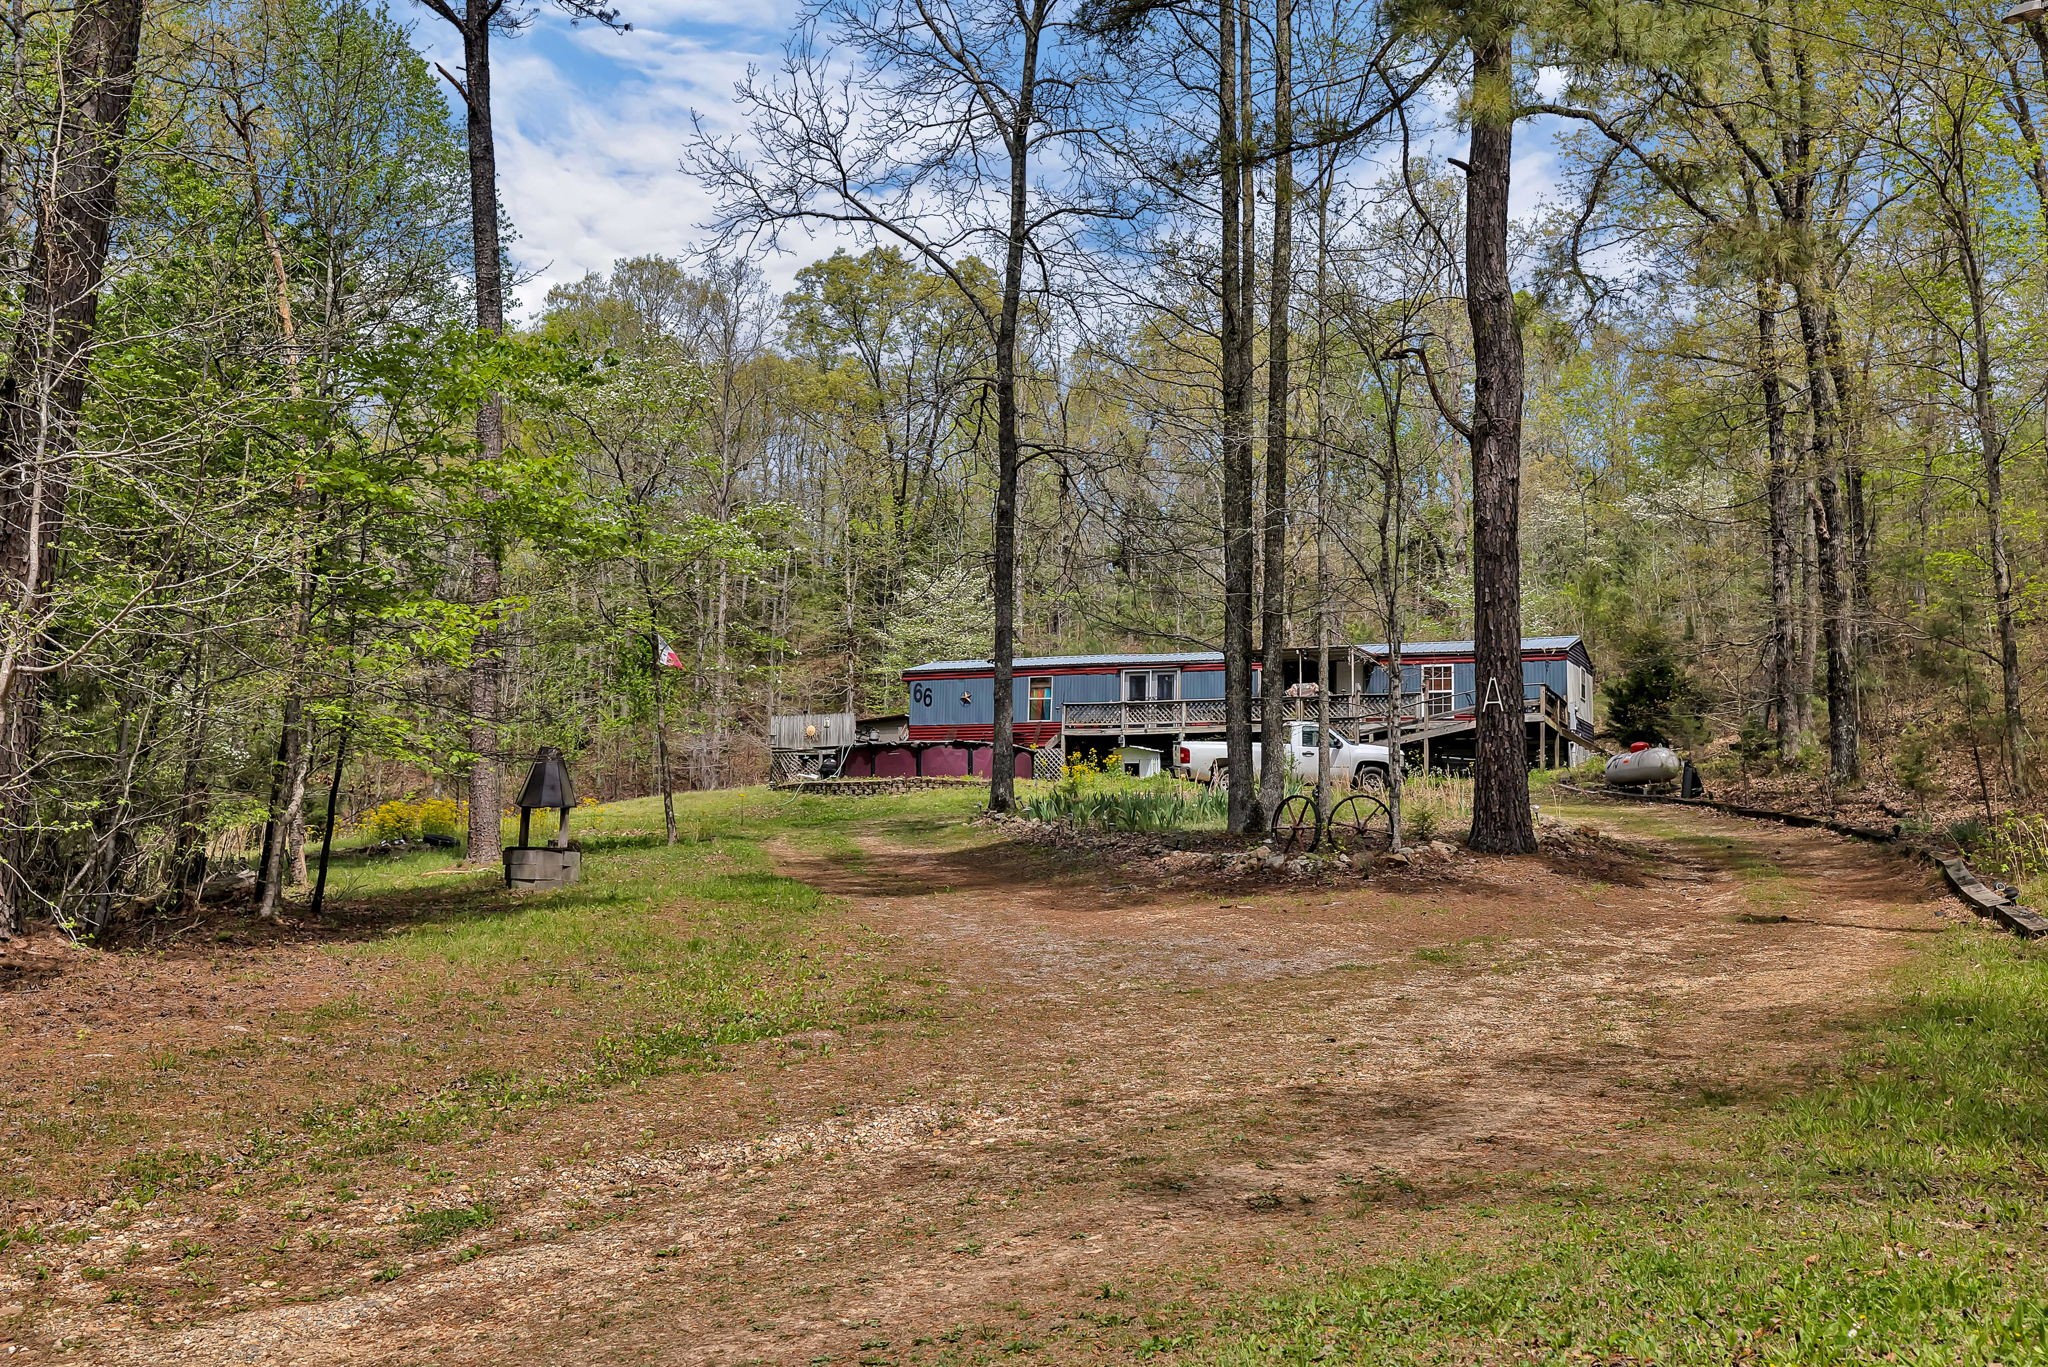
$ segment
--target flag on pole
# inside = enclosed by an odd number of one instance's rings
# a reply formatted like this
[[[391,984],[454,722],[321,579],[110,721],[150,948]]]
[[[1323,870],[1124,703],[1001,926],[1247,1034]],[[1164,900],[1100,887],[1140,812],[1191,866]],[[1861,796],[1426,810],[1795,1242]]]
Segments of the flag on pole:
[[[655,638],[655,662],[658,667],[666,667],[676,669],[688,668],[680,653],[657,632]]]

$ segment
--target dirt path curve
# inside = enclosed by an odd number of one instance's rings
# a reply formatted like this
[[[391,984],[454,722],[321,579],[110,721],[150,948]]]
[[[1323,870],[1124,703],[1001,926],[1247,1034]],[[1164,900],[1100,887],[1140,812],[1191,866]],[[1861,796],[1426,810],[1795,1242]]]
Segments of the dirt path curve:
[[[683,1115],[704,1140],[533,1170],[503,1190],[517,1219],[600,1205],[593,1225],[315,1304],[255,1308],[167,1335],[114,1334],[81,1320],[78,1359],[107,1363],[884,1363],[1034,1354],[1039,1361],[1098,1360],[1142,1339],[1146,1305],[1210,1302],[1303,1265],[1413,1244],[1457,1218],[1457,1197],[1673,1143],[1663,1119],[1688,1100],[1772,1083],[1835,1047],[1828,1029],[1876,1000],[1893,968],[1939,927],[1940,901],[1915,869],[1831,836],[1689,814],[1612,818],[1639,830],[1669,829],[1656,858],[1556,869],[1542,859],[1465,861],[1454,884],[1203,893],[1130,887],[1105,896],[1100,874],[1046,873],[1043,860],[999,846],[939,854],[872,845],[854,866],[789,856],[790,870],[847,900],[853,914],[948,984],[938,1020],[746,1058],[731,1073],[664,1080],[606,1116],[623,1128],[656,1107]]]

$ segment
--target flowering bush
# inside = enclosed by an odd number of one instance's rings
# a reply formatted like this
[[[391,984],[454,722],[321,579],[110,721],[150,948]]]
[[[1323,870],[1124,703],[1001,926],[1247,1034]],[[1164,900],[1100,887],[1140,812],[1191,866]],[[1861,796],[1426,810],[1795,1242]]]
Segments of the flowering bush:
[[[464,824],[463,806],[447,798],[430,798],[421,800],[416,805],[420,835],[424,837],[456,838]]]
[[[396,799],[382,803],[365,814],[360,825],[362,832],[379,842],[407,842],[428,838],[452,840],[458,838],[466,820],[466,806],[446,798]]]
[[[369,811],[362,819],[362,830],[376,840],[382,842],[417,840],[421,832],[418,804],[404,800],[392,800],[381,804]]]

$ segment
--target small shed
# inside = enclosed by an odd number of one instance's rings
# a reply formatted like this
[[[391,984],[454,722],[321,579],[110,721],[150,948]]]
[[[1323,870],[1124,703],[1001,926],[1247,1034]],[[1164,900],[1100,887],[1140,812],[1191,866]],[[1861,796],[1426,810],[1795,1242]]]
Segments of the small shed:
[[[1115,760],[1122,773],[1130,777],[1147,778],[1155,776],[1161,772],[1163,755],[1159,750],[1141,746],[1123,746],[1115,751]]]
[[[856,738],[856,719],[852,712],[821,713],[777,714],[771,718],[771,748],[778,751],[811,752],[836,749],[854,743]]]

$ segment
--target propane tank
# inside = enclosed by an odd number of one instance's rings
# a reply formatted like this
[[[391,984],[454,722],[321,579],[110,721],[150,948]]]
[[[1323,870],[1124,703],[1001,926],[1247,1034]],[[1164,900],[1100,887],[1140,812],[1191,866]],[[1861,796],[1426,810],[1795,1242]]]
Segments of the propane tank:
[[[1645,742],[1635,742],[1629,751],[1610,760],[1605,768],[1605,780],[1610,786],[1627,787],[1675,782],[1681,777],[1684,765],[1679,755],[1667,746],[1652,746]]]

